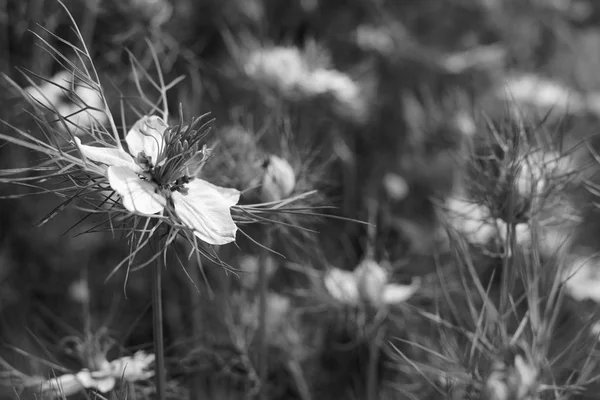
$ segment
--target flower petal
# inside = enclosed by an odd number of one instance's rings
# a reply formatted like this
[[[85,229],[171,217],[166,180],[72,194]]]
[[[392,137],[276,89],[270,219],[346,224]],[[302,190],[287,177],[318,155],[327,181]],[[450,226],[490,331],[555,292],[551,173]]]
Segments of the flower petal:
[[[89,389],[96,389],[102,393],[106,393],[110,391],[114,388],[116,383],[116,379],[111,376],[106,376],[105,372],[90,372],[86,370],[82,370],[76,374],[77,379],[82,386]]]
[[[331,296],[343,304],[356,305],[359,303],[360,297],[356,280],[355,275],[351,272],[339,269],[340,268],[333,268],[324,276],[324,284],[326,289]]]
[[[162,211],[166,203],[166,199],[161,195],[156,192],[157,186],[150,182],[140,179],[137,173],[129,168],[120,166],[110,166],[107,171],[109,182],[112,188],[121,196],[123,205],[129,211],[147,215],[151,215]]]
[[[75,141],[78,147],[86,158],[92,161],[110,166],[126,167],[135,171],[141,171],[141,170],[134,161],[132,157],[126,152],[118,148],[102,147],[98,147],[86,145],[83,145],[78,137],[74,137]]]
[[[382,295],[382,299],[383,303],[388,305],[397,304],[401,303],[407,300],[411,297],[417,292],[421,285],[417,282],[409,285],[395,284],[391,283],[386,285],[383,291]]]
[[[221,245],[235,241],[237,228],[231,216],[230,207],[239,202],[240,192],[235,189],[222,188],[200,179],[195,179],[187,185],[188,193],[184,194],[178,191],[173,192],[172,196],[175,212],[184,225],[194,230],[196,236],[208,244]]]
[[[151,157],[151,161],[153,165],[157,165],[160,154],[164,148],[164,133],[169,126],[159,116],[144,116],[134,124],[126,136],[126,140],[130,154],[135,158],[142,152],[148,157]]]

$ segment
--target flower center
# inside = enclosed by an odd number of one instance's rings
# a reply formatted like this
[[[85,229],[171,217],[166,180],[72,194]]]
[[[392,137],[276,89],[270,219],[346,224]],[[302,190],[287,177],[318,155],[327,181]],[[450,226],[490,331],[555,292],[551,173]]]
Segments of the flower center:
[[[157,191],[167,199],[171,197],[171,193],[177,191],[183,194],[188,194],[186,184],[190,183],[197,175],[203,165],[210,156],[210,151],[204,142],[209,127],[208,123],[201,124],[202,117],[196,118],[188,125],[183,125],[183,117],[180,117],[180,124],[167,127],[162,134],[163,142],[156,160],[141,151],[134,160],[143,171],[140,177],[157,185]]]
[[[147,156],[144,152],[140,152],[135,159],[136,163],[143,171],[139,178],[147,181],[152,182],[158,186],[157,192],[162,194],[164,197],[169,198],[171,193],[177,191],[183,194],[188,194],[188,188],[184,186],[195,178],[181,172],[179,173],[177,178],[174,177],[178,175],[172,174],[167,175],[158,173],[152,162],[152,157]],[[166,176],[170,176],[170,180],[164,181]]]

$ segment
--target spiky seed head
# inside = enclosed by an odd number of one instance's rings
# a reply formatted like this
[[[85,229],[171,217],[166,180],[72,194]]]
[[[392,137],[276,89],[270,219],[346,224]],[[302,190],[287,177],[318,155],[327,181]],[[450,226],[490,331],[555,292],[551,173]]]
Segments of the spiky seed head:
[[[296,183],[296,175],[291,165],[286,160],[271,154],[266,161],[264,166],[264,170],[260,192],[261,200],[265,202],[278,201],[289,196],[294,190]]]
[[[388,281],[387,273],[377,262],[371,259],[364,259],[357,267],[354,272],[356,278],[358,291],[361,298],[365,301],[377,306],[381,305],[383,300],[382,295],[385,287]]]

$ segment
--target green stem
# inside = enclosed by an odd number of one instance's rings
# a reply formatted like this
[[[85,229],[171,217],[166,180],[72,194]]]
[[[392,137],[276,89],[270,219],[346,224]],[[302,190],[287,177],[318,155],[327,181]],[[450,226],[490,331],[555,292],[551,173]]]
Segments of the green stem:
[[[378,397],[378,383],[379,379],[378,375],[379,361],[380,353],[385,332],[385,326],[379,326],[376,330],[370,344],[368,365],[367,372],[367,394],[366,398],[369,400],[376,400]]]
[[[164,350],[163,321],[162,292],[162,267],[161,257],[159,257],[156,262],[153,269],[153,325],[154,347],[155,355],[156,359],[155,364],[155,379],[157,400],[166,400],[165,390],[166,386],[165,361]]]
[[[267,271],[267,266],[269,255],[267,250],[263,250],[263,254],[260,259],[259,270],[259,315],[258,344],[258,355],[259,362],[258,366],[260,385],[261,383],[259,398],[263,400],[267,399],[266,392],[266,384],[268,377],[268,341],[266,335],[267,313],[268,276]],[[268,247],[271,245],[271,232],[267,230],[267,237],[265,241],[265,246]]]
[[[192,343],[200,343],[202,332],[202,300],[201,295],[198,289],[202,283],[201,280],[200,271],[202,268],[202,264],[200,258],[192,257],[188,263],[188,272],[193,284],[187,283],[190,290],[191,325],[192,331]],[[189,386],[189,400],[201,398],[202,394],[202,375],[196,371],[192,377]]]

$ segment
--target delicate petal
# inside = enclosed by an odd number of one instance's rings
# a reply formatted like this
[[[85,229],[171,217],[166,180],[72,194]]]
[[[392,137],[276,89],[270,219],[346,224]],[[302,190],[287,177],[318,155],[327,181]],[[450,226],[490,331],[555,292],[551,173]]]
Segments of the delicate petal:
[[[134,124],[126,136],[126,140],[130,154],[135,158],[142,152],[148,157],[150,157],[153,165],[158,164],[158,158],[163,149],[165,144],[163,134],[169,126],[159,116],[144,116]]]
[[[287,161],[272,154],[268,159],[268,163],[265,169],[262,181],[261,190],[261,199],[265,202],[278,201],[290,195],[294,190],[296,183],[296,178],[294,170]]]
[[[82,370],[76,374],[77,379],[81,385],[88,389],[91,388],[98,390],[102,393],[106,393],[110,391],[114,388],[116,383],[116,379],[111,376],[107,376],[104,371],[98,372],[90,372],[86,370]]]
[[[173,192],[172,196],[175,212],[183,224],[189,228],[193,229],[196,236],[208,244],[221,245],[235,241],[237,228],[231,216],[230,207],[239,202],[240,192],[235,189],[222,188],[200,179],[195,179],[186,186],[188,193],[184,194],[178,191]]]
[[[84,385],[76,375],[72,374],[66,374],[58,377],[47,380],[41,383],[40,392],[53,396],[56,398],[60,398],[60,396],[70,396],[84,389]],[[88,376],[89,372],[87,372]]]
[[[66,95],[72,84],[72,80],[73,76],[71,72],[65,71],[61,71],[48,80],[43,81],[41,84],[27,87],[25,90],[32,99],[37,101],[50,109],[53,105],[58,106]]]
[[[589,299],[600,303],[600,271],[597,257],[592,257],[574,256],[569,260],[564,272],[565,277],[564,281],[566,292],[575,299],[581,301]]]
[[[382,296],[382,302],[389,305],[398,304],[404,302],[414,295],[418,290],[420,286],[417,282],[417,284],[414,283],[409,285],[394,284],[390,284],[386,285],[383,291]]]
[[[156,192],[157,186],[150,182],[140,179],[137,173],[128,168],[119,166],[112,166],[108,168],[107,173],[110,185],[122,198],[123,206],[130,211],[148,215],[155,214],[163,210],[166,203],[166,199]]]
[[[358,305],[360,298],[358,288],[355,276],[352,272],[342,270],[338,268],[333,268],[324,276],[324,284],[326,289],[331,296],[342,303],[352,305]]]
[[[148,379],[152,377],[154,373],[150,366],[155,360],[155,354],[148,354],[143,351],[138,351],[132,356],[127,356],[116,359],[110,362],[110,373],[114,378],[121,379],[131,382]]]
[[[380,305],[382,297],[383,290],[388,281],[387,272],[375,261],[371,259],[362,260],[353,273],[355,278],[360,296],[363,300],[375,305]]]
[[[86,145],[83,145],[78,137],[74,137],[78,147],[86,158],[92,161],[110,166],[126,167],[134,171],[141,171],[130,155],[126,152],[118,148],[102,147],[98,147]]]

